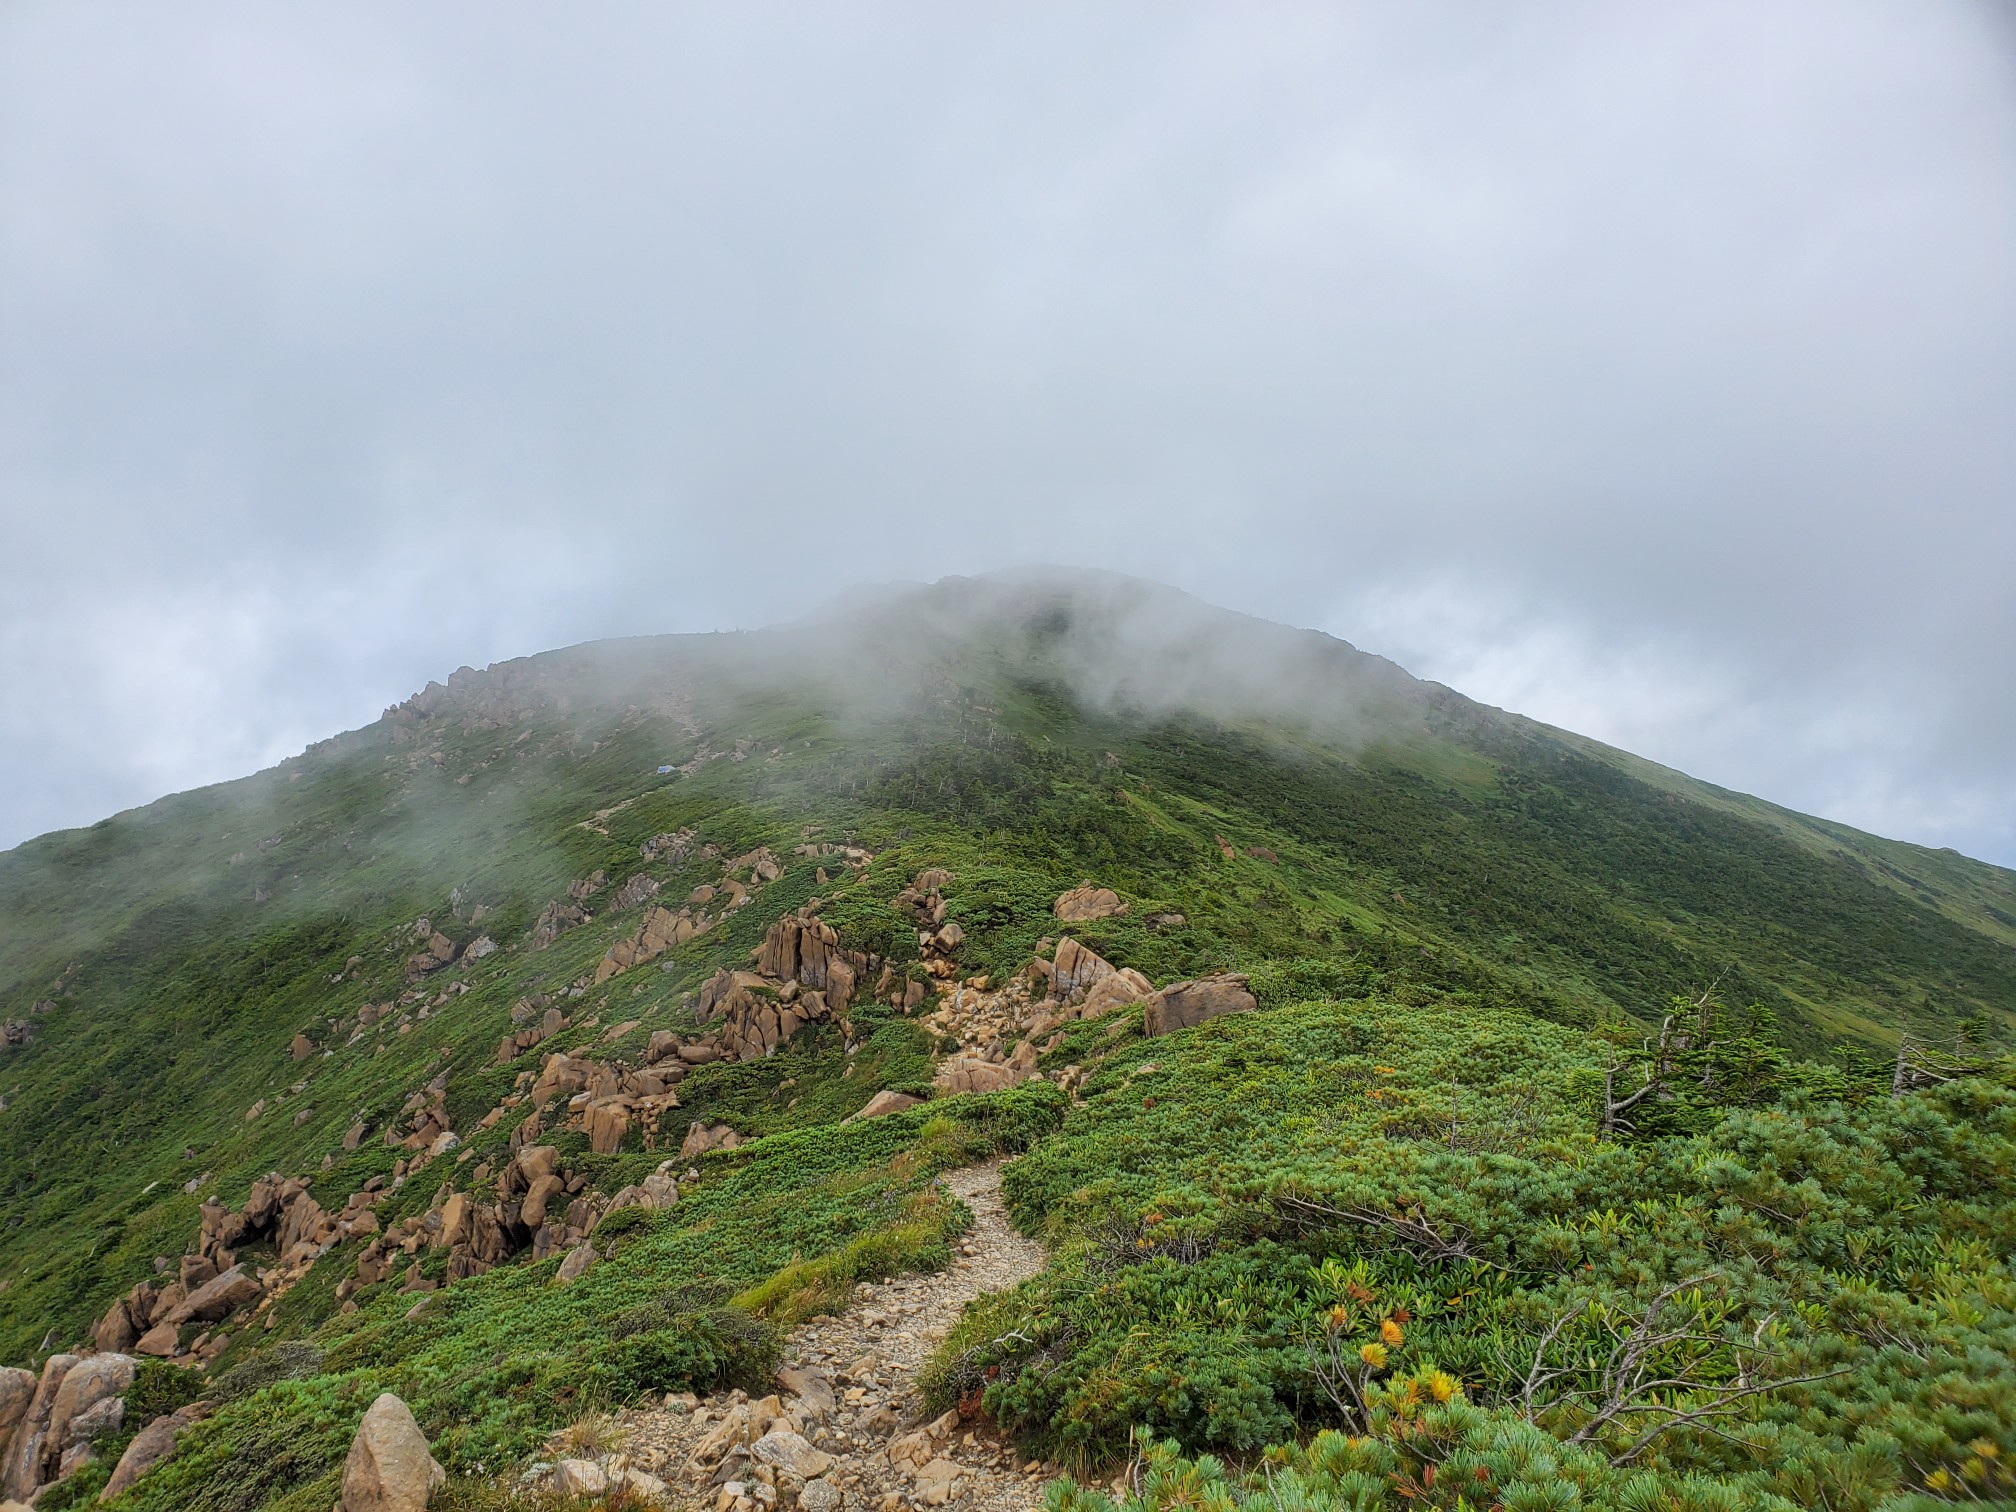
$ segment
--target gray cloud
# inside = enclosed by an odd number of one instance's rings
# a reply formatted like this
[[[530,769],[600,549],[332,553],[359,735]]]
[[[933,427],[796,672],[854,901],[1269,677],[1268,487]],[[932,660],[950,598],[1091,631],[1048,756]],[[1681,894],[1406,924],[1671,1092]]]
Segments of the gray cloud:
[[[1651,10],[1598,5],[874,7],[127,7],[22,2],[0,17],[0,844],[275,759],[452,669],[600,635],[766,623],[847,584],[1057,559],[1143,574],[1252,613],[1329,630],[1471,692],[1800,808],[2016,863],[2016,46],[1988,3],[1753,0]]]

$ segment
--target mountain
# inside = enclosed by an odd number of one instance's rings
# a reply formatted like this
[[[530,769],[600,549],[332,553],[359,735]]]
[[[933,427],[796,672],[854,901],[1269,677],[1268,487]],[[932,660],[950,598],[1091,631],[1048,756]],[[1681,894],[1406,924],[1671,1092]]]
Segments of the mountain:
[[[1745,1119],[1797,1117],[1845,1149],[1909,1105],[1924,1138],[2008,1138],[2008,1089],[1986,1054],[2016,1016],[2016,873],[1793,813],[1468,699],[1331,638],[1232,614],[1136,579],[1051,570],[864,591],[765,632],[600,642],[455,675],[269,771],[23,844],[0,862],[0,1362],[35,1368],[51,1348],[147,1349],[123,1427],[37,1505],[95,1491],[148,1401],[165,1415],[201,1394],[219,1405],[126,1500],[139,1506],[326,1507],[368,1394],[397,1388],[459,1477],[527,1454],[586,1407],[746,1378],[786,1330],[868,1278],[941,1263],[964,1218],[931,1178],[988,1151],[1032,1151],[1006,1169],[1009,1216],[1047,1242],[1050,1265],[1017,1293],[1048,1365],[957,1331],[932,1381],[1057,1463],[1096,1464],[1144,1423],[1182,1449],[1250,1450],[1345,1417],[1362,1432],[1383,1407],[1256,1313],[1247,1354],[1124,1361],[1083,1299],[1118,1222],[1129,1228],[1126,1278],[1213,1271],[1212,1308],[1286,1265],[1379,1296],[1453,1264],[1489,1291],[1565,1241],[1474,1210],[1440,1250],[1388,1222],[1531,1161],[1549,1235],[1577,1213],[1687,1198],[1678,1170]],[[1961,1274],[2008,1232],[2007,1172],[1951,1199]],[[1439,1360],[1479,1412],[1510,1399],[1470,1332],[1446,1328]],[[1314,1174],[1369,1139],[1405,1181],[1372,1199]],[[1887,1212],[1936,1212],[1980,1148],[1858,1219],[1880,1249]],[[1893,1254],[1825,1253],[1886,1297],[1915,1274],[1901,1215]],[[1870,1481],[1879,1499],[1967,1462],[1966,1437]],[[1495,1302],[1492,1328],[1525,1338],[1560,1270]],[[1675,1465],[1740,1483],[1700,1434]],[[1600,1138],[1617,1085],[1658,1092]],[[1184,1089],[1178,1124],[1138,1089],[1159,1075]],[[868,1105],[934,1095],[917,1110],[843,1123]],[[561,1254],[588,1274],[553,1287]]]

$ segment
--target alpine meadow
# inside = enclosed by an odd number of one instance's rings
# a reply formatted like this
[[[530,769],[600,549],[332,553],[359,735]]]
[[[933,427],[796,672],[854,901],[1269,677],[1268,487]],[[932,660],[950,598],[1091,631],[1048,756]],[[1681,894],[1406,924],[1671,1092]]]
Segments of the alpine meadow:
[[[702,1507],[728,1512],[905,1508],[1483,1512],[1887,1512],[2016,1496],[2016,874],[1792,812],[1467,698],[1326,636],[1244,617],[1132,577],[1056,569],[868,590],[765,631],[604,641],[456,674],[272,769],[24,843],[0,860],[0,1501],[145,1512]]]

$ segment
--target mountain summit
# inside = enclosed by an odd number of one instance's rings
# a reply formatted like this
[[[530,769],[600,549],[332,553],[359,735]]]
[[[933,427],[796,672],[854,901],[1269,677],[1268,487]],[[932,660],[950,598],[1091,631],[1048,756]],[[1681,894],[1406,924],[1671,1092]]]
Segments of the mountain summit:
[[[443,1466],[458,1506],[516,1494],[498,1466],[561,1461],[556,1490],[733,1507],[1023,1503],[1045,1477],[1106,1466],[1143,1429],[1169,1475],[1228,1475],[1179,1456],[1282,1448],[1321,1506],[1360,1471],[1438,1506],[1421,1432],[1472,1435],[1484,1482],[1554,1452],[1604,1506],[1632,1474],[1710,1477],[1748,1505],[1802,1504],[1798,1466],[1868,1458],[1872,1498],[1996,1483],[1999,1399],[1945,1412],[1940,1362],[2009,1348],[2007,1270],[2012,1094],[1992,1052],[2016,1011],[2016,874],[1796,814],[1471,700],[1353,648],[1117,575],[1055,569],[861,591],[767,631],[604,641],[456,674],[272,770],[24,844],[0,860],[0,1362],[3,1490],[63,1506],[110,1484],[131,1507],[363,1507],[357,1465]],[[883,1284],[950,1338],[882,1348],[851,1294]],[[1938,1234],[1975,1323],[1907,1318]],[[1634,1395],[1592,1363],[1598,1337],[1668,1374]],[[1379,1451],[1349,1466],[1310,1434],[1329,1426]],[[1843,1275],[1868,1317],[1834,1316]],[[690,1417],[664,1398],[713,1392]],[[1914,1139],[1949,1163],[1910,1165]]]

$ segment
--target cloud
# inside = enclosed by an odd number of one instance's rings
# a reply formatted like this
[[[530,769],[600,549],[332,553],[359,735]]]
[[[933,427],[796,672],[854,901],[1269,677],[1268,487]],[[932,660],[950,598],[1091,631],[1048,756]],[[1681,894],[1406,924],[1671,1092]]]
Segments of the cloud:
[[[602,635],[768,623],[845,584],[1062,560],[1144,574],[1269,618],[1392,639],[1397,653],[1629,733],[1645,753],[1787,803],[2013,860],[2016,510],[2016,48],[1990,6],[1760,0],[1649,11],[1560,2],[1484,13],[1469,5],[695,8],[357,5],[323,13],[209,2],[145,12],[43,0],[0,13],[0,790],[0,843],[242,769],[293,741],[355,722],[445,670]],[[1430,635],[1392,607],[1410,593],[1512,606],[1475,631]]]

